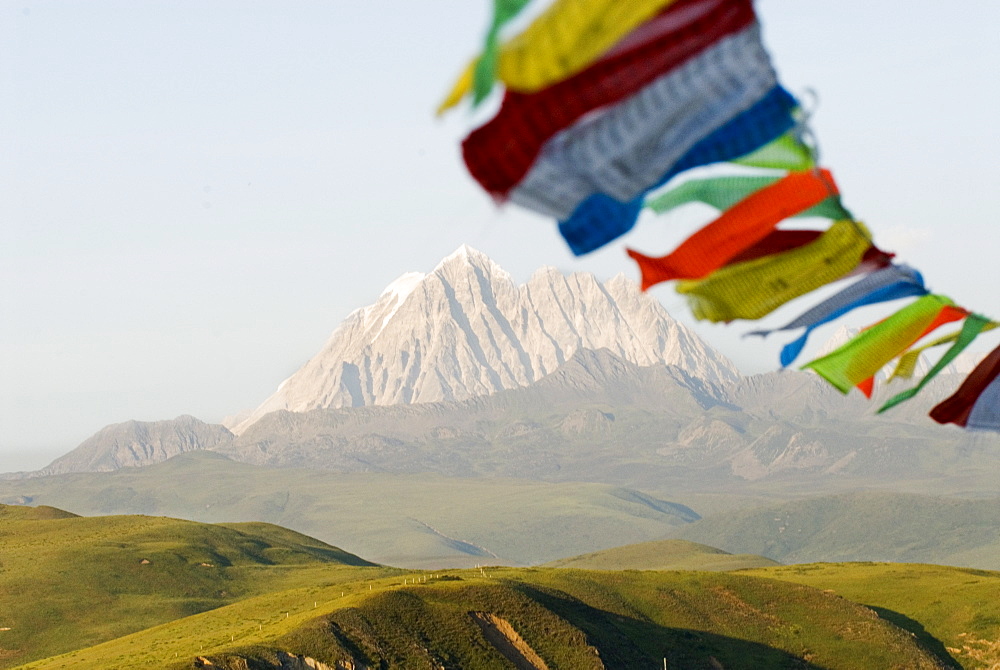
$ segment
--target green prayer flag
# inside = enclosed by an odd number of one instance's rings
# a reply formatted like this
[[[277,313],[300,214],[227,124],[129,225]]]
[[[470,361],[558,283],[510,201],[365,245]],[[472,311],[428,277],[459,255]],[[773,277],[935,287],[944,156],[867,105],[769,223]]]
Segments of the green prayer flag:
[[[492,21],[485,40],[485,44],[483,52],[476,64],[474,72],[473,91],[473,105],[477,105],[489,95],[495,81],[498,64],[499,52],[499,33],[503,26],[515,17],[531,0],[494,0],[494,8]]]
[[[813,168],[815,164],[811,150],[801,141],[793,130],[788,132],[769,143],[751,153],[730,161],[736,164],[753,167],[785,169],[795,171],[799,171]]]
[[[721,211],[725,211],[754,193],[776,183],[783,175],[771,176],[727,176],[690,180],[669,191],[656,196],[646,202],[646,206],[659,214],[691,202],[701,202]],[[838,220],[848,217],[838,197],[831,196],[814,206],[795,214],[796,217],[820,217]]]
[[[845,394],[856,385],[872,376],[883,366],[916,341],[944,307],[955,304],[944,296],[931,294],[920,298],[879,323],[864,331],[834,351],[805,365],[802,369],[812,369]]]
[[[888,400],[877,412],[881,413],[917,395],[924,387],[932,379],[966,348],[970,345],[975,338],[991,323],[989,319],[977,314],[971,314],[966,318],[956,341],[920,382],[914,387],[898,394]]]

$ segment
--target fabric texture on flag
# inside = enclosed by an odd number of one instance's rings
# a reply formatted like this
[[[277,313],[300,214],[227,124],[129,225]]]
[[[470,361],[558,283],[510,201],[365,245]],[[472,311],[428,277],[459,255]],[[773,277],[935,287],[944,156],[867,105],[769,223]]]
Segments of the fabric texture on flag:
[[[942,325],[965,318],[970,314],[962,308],[952,305],[948,305],[941,309],[931,322],[917,338],[917,340],[921,339],[926,335],[932,332]],[[874,387],[874,376],[873,376],[856,385],[861,390],[867,398],[871,399]]]
[[[797,107],[797,101],[780,86],[775,86],[758,102],[689,149],[680,160],[664,172],[654,188],[664,184],[677,174],[692,168],[725,161],[751,152],[782,134],[795,124],[793,114]],[[598,248],[631,230],[643,207],[643,195],[624,203],[600,192],[587,198],[574,212],[571,217],[560,222],[559,231],[575,255],[582,255]]]
[[[739,319],[759,319],[783,304],[839,278],[855,267],[870,244],[867,230],[858,222],[844,220],[835,222],[817,241],[788,252],[727,266],[713,273],[703,280],[678,282],[676,290],[687,297],[690,308],[696,318],[715,322]]]
[[[974,404],[966,422],[966,427],[970,429],[1000,431],[1000,376],[998,376],[982,392]]]
[[[699,279],[724,266],[728,261],[764,239],[781,221],[821,202],[838,192],[832,176],[826,169],[788,174],[765,188],[758,190],[725,211],[716,219],[685,240],[674,252],[659,258],[652,258],[629,248],[628,253],[639,265],[642,278],[641,284],[643,291],[660,282],[676,279]]]
[[[967,348],[989,323],[988,319],[976,314],[971,314],[966,318],[962,328],[958,334],[954,343],[917,385],[890,398],[877,412],[881,413],[917,395],[934,377],[957,357],[963,350]]]
[[[526,92],[538,90],[574,74],[602,56],[632,31],[671,4],[673,0],[557,0],[522,32],[501,46],[497,60],[497,76],[509,89]],[[439,108],[439,114],[454,106],[468,93],[473,83],[474,62],[468,65]]]
[[[508,194],[511,201],[540,213],[562,219],[569,217],[586,198],[595,193],[602,193],[623,202],[628,202],[656,185],[664,174],[695,144],[763,98],[778,82],[766,52],[760,42],[759,27],[756,23],[741,31],[724,38],[625,100],[564,130],[549,140],[526,175]]]
[[[865,330],[834,351],[805,365],[802,369],[812,369],[843,393],[848,393],[852,387],[871,377],[887,363],[922,337],[926,328],[933,323],[944,308],[954,304],[951,300],[943,296],[932,294],[923,296],[881,322]]]
[[[966,426],[974,407],[985,392],[1000,376],[1000,347],[996,347],[983,361],[981,361],[965,380],[954,394],[934,407],[930,413],[931,418],[940,423],[954,423],[960,426]],[[987,424],[983,428],[989,428],[987,417],[997,410],[984,405],[980,415],[981,419],[987,419]],[[996,399],[992,391],[986,402]]]
[[[899,359],[888,381],[898,378],[908,379],[912,377],[915,371],[917,363],[921,354],[928,349],[954,342],[958,339],[960,332],[957,332],[934,340],[920,347],[911,349],[904,353]],[[986,332],[997,328],[1000,324],[996,322],[988,322],[981,332]]]
[[[792,130],[755,151],[745,156],[731,160],[735,164],[752,167],[800,171],[813,168],[815,164],[812,150],[799,139],[797,132]]]
[[[790,365],[799,355],[807,342],[809,336],[815,329],[832,321],[860,307],[903,298],[921,296],[928,293],[921,275],[918,271],[905,265],[893,266],[871,273],[779,328],[768,330],[753,331],[745,335],[766,336],[773,332],[805,328],[804,332],[795,340],[786,345],[780,353],[780,362],[783,367]]]
[[[659,214],[664,213],[688,203],[699,202],[721,211],[728,209],[756,192],[772,185],[782,178],[779,174],[771,176],[727,176],[690,180],[666,192],[647,199],[646,207]],[[819,217],[833,219],[849,218],[839,199],[830,197],[825,199],[818,204],[796,213],[794,217]]]
[[[658,20],[671,20],[655,38],[639,42],[631,49],[619,49],[573,76],[534,93],[507,92],[499,111],[493,119],[471,133],[462,143],[463,157],[470,173],[484,189],[500,200],[523,178],[539,154],[546,141],[590,112],[615,104],[635,93],[727,36],[745,29],[754,22],[755,17],[751,0],[678,0],[665,11]]]

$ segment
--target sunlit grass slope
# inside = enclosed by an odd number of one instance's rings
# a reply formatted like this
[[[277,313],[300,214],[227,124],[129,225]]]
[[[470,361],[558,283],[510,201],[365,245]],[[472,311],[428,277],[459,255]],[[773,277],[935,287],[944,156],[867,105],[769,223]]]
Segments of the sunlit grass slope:
[[[932,565],[885,563],[846,563],[784,566],[752,571],[752,574],[828,589],[842,596],[873,608],[883,617],[910,631],[941,656],[951,656],[953,664],[968,668],[1000,668],[1000,572],[994,572]]]
[[[542,569],[497,568],[484,570],[400,575],[394,578],[303,588],[260,596],[66,655],[27,665],[31,669],[224,667],[232,670],[288,667],[292,656],[308,657],[335,667],[369,667],[412,670],[446,668],[501,670],[513,667],[496,639],[500,636],[521,653],[521,667],[578,670],[597,669],[660,668],[665,657],[670,668],[705,669],[721,667],[750,669],[809,668],[829,670],[866,668],[920,670],[940,667],[938,660],[906,632],[877,616],[873,611],[838,596],[798,584],[728,573],[631,571],[613,572]]]
[[[662,540],[628,545],[548,562],[543,567],[574,568],[592,570],[681,570],[728,571],[777,565],[775,561],[761,556],[751,555],[734,555],[709,546],[682,540]]]
[[[322,566],[372,566],[360,558],[312,538],[270,524],[252,523],[211,525],[160,517],[125,516],[109,517],[80,517],[52,508],[32,508],[0,505],[0,629],[0,659],[0,668],[83,647],[232,602],[242,598],[311,581],[310,569]]]

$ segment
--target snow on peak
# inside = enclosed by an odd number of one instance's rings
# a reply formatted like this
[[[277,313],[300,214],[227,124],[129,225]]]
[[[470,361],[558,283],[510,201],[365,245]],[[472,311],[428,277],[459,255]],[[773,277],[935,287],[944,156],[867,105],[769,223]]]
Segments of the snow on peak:
[[[399,404],[464,399],[529,385],[554,372],[579,351],[607,349],[620,358],[640,366],[671,364],[710,382],[730,382],[740,377],[734,366],[670,316],[657,301],[622,276],[603,284],[588,272],[565,275],[552,266],[540,269],[521,287],[483,252],[463,245],[439,263],[431,274],[405,273],[386,288],[375,303],[350,315],[334,332],[323,349],[288,380],[233,432],[240,432],[268,412],[277,410],[304,411],[317,408]]]
[[[393,294],[399,303],[406,298],[426,276],[424,273],[416,272],[406,272],[388,285],[383,291],[381,295],[384,296],[388,294]]]
[[[492,265],[493,261],[484,253],[471,247],[466,244],[462,244],[453,252],[447,256],[435,267],[434,272],[443,267],[457,264],[487,264]]]

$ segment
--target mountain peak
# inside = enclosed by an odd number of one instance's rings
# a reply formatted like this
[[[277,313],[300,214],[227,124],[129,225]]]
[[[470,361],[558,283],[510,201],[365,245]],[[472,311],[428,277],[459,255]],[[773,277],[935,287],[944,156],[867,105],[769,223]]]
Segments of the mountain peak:
[[[460,264],[465,265],[494,265],[494,262],[484,253],[466,244],[462,244],[454,251],[441,260],[434,270],[435,271],[445,266]]]
[[[430,274],[405,273],[386,288],[375,303],[352,314],[333,333],[323,350],[291,377],[247,419],[232,429],[239,434],[266,413],[278,410],[301,412],[311,409],[461,400],[534,384],[583,350],[603,349],[636,366],[676,365],[692,376],[712,382],[729,382],[740,376],[731,363],[667,314],[659,303],[621,275],[605,284],[589,273],[564,274],[554,267],[544,267],[533,274],[529,282],[518,287],[510,275],[482,252],[463,244],[438,264]]]

